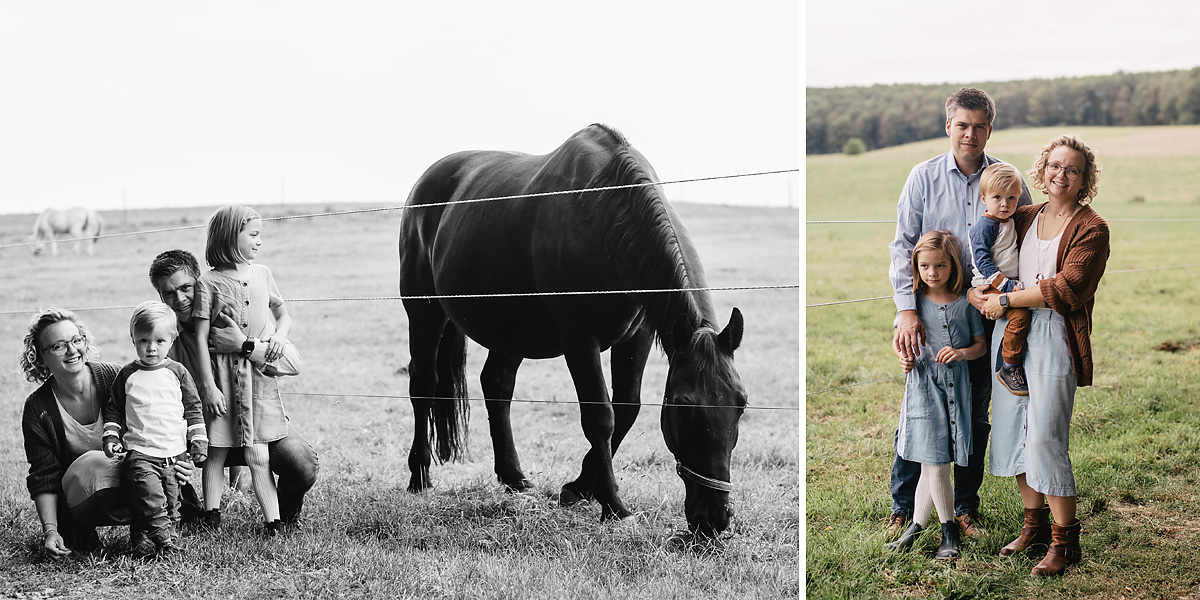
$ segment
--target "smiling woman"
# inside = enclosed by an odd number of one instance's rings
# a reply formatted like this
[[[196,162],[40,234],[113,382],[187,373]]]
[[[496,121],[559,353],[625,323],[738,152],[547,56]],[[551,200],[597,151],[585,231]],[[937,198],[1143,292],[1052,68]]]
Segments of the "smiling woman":
[[[1019,208],[1013,217],[1020,244],[1018,271],[1026,289],[1006,294],[991,294],[974,298],[983,313],[1003,327],[1003,305],[1032,308],[1032,321],[1026,345],[1025,368],[1028,379],[1028,398],[1013,396],[1004,386],[993,380],[993,421],[991,471],[996,476],[1015,477],[1024,508],[1024,527],[1018,537],[1000,551],[1005,556],[1050,543],[1048,552],[1031,574],[1037,576],[1058,575],[1082,558],[1080,539],[1081,523],[1076,517],[1076,481],[1067,447],[1076,388],[1092,384],[1091,329],[1095,294],[1110,254],[1108,225],[1089,205],[1096,194],[1100,170],[1093,151],[1077,137],[1063,135],[1043,147],[1029,173],[1032,185],[1049,196],[1046,203]],[[992,345],[1001,343],[997,335]]]
[[[122,491],[121,460],[106,456],[101,450],[104,420],[101,412],[108,402],[118,365],[97,362],[99,354],[87,330],[70,310],[51,308],[34,315],[26,334],[20,363],[28,381],[43,384],[26,399],[22,419],[22,429],[29,468],[27,486],[42,525],[44,552],[55,558],[66,556],[74,550],[87,551],[98,547],[97,526],[126,524],[130,522],[130,511]],[[184,492],[194,501],[195,492],[185,483],[191,472],[189,464],[177,463],[176,468]]]

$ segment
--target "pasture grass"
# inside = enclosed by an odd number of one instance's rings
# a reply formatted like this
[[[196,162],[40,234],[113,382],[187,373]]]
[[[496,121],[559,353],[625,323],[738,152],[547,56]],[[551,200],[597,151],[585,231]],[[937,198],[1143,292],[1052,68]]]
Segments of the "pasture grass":
[[[1023,516],[1014,481],[987,475],[980,491],[987,535],[965,543],[963,557],[951,565],[933,561],[940,533],[927,531],[909,554],[885,552],[884,522],[890,513],[889,476],[903,380],[890,348],[894,311],[887,274],[887,246],[894,236],[894,224],[811,224],[806,227],[806,304],[885,296],[882,300],[806,309],[806,445],[806,593],[811,598],[985,598],[1200,599],[1200,503],[1200,433],[1195,416],[1200,412],[1200,247],[1200,212],[1194,166],[1200,158],[1200,128],[1084,128],[1077,132],[1092,145],[1104,170],[1094,208],[1110,222],[1111,256],[1098,291],[1092,338],[1095,364],[1095,385],[1077,390],[1072,427],[1071,454],[1078,487],[1084,561],[1056,580],[1036,580],[1027,575],[1041,556],[998,557],[998,550],[1018,534]],[[913,165],[949,149],[946,138],[852,156],[808,157],[806,220],[893,220],[900,188]],[[1039,146],[1062,132],[1061,128],[996,131],[988,145],[988,151],[1026,170]]]
[[[470,434],[471,461],[433,466],[434,490],[417,495],[406,492],[413,417],[407,395],[407,320],[399,300],[303,301],[397,295],[398,211],[266,222],[261,261],[272,268],[294,320],[292,339],[305,358],[305,373],[283,381],[284,400],[294,425],[320,454],[320,479],[306,500],[303,532],[273,539],[262,537],[259,510],[253,497],[233,490],[227,494],[223,529],[184,537],[184,554],[148,564],[130,559],[124,529],[102,529],[104,551],[54,562],[39,554],[40,528],[23,480],[27,471],[19,422],[24,398],[35,388],[20,374],[16,360],[28,318],[34,308],[51,305],[99,309],[78,312],[99,342],[103,360],[121,363],[135,358],[126,332],[130,307],[155,295],[146,278],[150,261],[160,251],[178,246],[203,256],[203,228],[101,239],[93,257],[75,257],[62,247],[58,257],[31,258],[28,248],[0,249],[0,312],[0,331],[9,358],[0,362],[0,434],[12,441],[0,462],[0,597],[41,598],[327,598],[331,597],[464,598],[594,597],[599,598],[770,598],[799,596],[799,298],[795,289],[712,293],[722,324],[737,305],[746,316],[746,332],[736,360],[752,404],[788,410],[747,410],[733,461],[735,517],[733,531],[711,547],[674,547],[665,542],[683,527],[683,488],[659,429],[659,407],[646,405],[614,461],[623,499],[638,515],[634,523],[602,523],[594,502],[564,509],[556,504],[559,486],[575,478],[587,445],[580,428],[574,389],[561,359],[525,361],[518,377],[515,398],[533,401],[513,404],[512,419],[522,464],[536,488],[523,494],[505,494],[494,479],[485,410],[476,402]],[[681,204],[676,207],[696,243],[712,286],[793,285],[800,269],[798,210]],[[104,213],[112,232],[125,232],[203,224],[212,207]],[[660,403],[666,375],[666,360],[655,349],[645,372],[643,402]],[[26,241],[33,214],[0,218],[0,245]],[[265,218],[357,208],[338,206],[256,206]],[[486,352],[472,344],[468,351],[468,395],[481,399],[478,376]]]

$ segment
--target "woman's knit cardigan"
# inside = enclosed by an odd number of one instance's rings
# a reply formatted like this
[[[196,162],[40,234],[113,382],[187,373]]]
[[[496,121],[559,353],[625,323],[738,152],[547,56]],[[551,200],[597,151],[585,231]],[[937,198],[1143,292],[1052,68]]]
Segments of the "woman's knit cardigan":
[[[67,468],[79,455],[70,451],[67,446],[62,416],[51,388],[51,381],[49,378],[27,398],[23,411],[22,424],[25,450],[30,467],[27,479],[27,486],[31,497],[49,493],[63,495],[62,478]],[[94,362],[86,364],[90,369],[95,383],[96,399],[101,407],[106,406],[110,397],[112,383],[120,366],[114,364]]]

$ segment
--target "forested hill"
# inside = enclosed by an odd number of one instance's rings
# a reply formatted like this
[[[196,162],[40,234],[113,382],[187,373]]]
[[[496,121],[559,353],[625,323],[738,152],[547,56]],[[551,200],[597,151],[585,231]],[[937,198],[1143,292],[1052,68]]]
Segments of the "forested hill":
[[[931,85],[905,84],[839,88],[806,88],[806,154],[842,153],[844,144],[852,138],[862,139],[867,151],[945,135],[944,102],[949,95],[965,85],[984,89],[997,104],[996,129],[1013,127],[1071,125],[1088,126],[1200,124],[1200,66],[1189,70],[1130,74],[1121,72],[1113,75],[1047,80]]]

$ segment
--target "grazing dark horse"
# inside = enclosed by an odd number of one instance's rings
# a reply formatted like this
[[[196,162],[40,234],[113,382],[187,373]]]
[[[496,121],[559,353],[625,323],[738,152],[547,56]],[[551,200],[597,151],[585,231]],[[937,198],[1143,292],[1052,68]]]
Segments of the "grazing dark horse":
[[[709,537],[727,528],[732,514],[729,503],[731,456],[747,397],[732,358],[743,334],[742,315],[734,308],[727,327],[718,333],[716,315],[707,290],[703,270],[689,235],[665,198],[649,163],[617,130],[601,125],[593,125],[575,134],[552,153],[539,156],[497,151],[472,151],[453,154],[432,165],[415,184],[403,215],[400,234],[400,293],[405,296],[601,292],[615,290],[694,290],[682,291],[403,300],[410,324],[410,389],[416,424],[410,457],[410,492],[427,489],[433,446],[443,461],[460,455],[469,407],[464,397],[465,334],[489,350],[481,375],[498,478],[511,491],[531,488],[520,466],[508,416],[517,370],[523,360],[564,356],[579,398],[582,428],[590,446],[577,479],[562,486],[560,502],[570,504],[594,497],[606,519],[632,516],[619,497],[611,460],[639,413],[642,372],[655,339],[670,362],[661,425],[686,487],[685,513],[691,530]],[[613,190],[443,205],[437,203],[643,183],[650,185]],[[612,397],[610,401],[599,354],[611,347]]]

